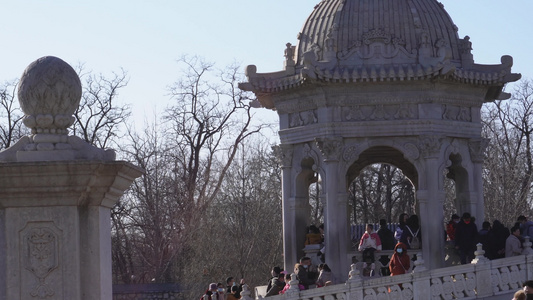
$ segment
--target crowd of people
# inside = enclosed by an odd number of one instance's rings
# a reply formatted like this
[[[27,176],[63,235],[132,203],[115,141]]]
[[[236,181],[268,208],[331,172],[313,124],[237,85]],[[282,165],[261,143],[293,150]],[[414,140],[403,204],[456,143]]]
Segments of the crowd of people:
[[[451,220],[448,222],[446,230],[448,242],[453,244],[457,254],[460,258],[461,265],[468,263],[473,259],[477,244],[481,243],[485,252],[485,256],[489,259],[495,259],[514,256],[521,255],[524,247],[525,237],[528,236],[533,242],[533,222],[527,220],[526,216],[519,216],[516,223],[510,229],[506,227],[499,221],[495,220],[491,223],[487,221],[483,222],[480,230],[478,231],[475,220],[469,213],[465,212],[460,218],[458,215],[452,215]]]
[[[444,238],[447,244],[451,246],[460,263],[465,264],[473,261],[478,242],[482,244],[485,255],[488,259],[496,259],[521,255],[524,246],[525,236],[529,236],[533,242],[533,222],[527,220],[526,216],[519,216],[516,223],[509,229],[497,220],[491,222],[484,221],[479,231],[474,218],[467,211],[460,216],[453,213],[444,231]],[[422,238],[418,215],[400,214],[398,225],[393,232],[387,226],[387,222],[384,218],[379,221],[380,226],[378,230],[374,230],[374,225],[366,224],[366,229],[359,242],[358,249],[362,254],[363,262],[363,276],[376,276],[377,272],[382,276],[393,276],[407,273],[411,268],[412,260],[407,251],[420,249],[422,244]],[[317,244],[321,246],[318,256],[322,262],[315,268],[310,257],[304,256],[296,263],[292,272],[285,271],[279,267],[274,267],[271,272],[272,276],[268,282],[266,296],[283,294],[290,288],[291,272],[295,274],[300,290],[331,285],[336,283],[336,279],[329,266],[325,263],[324,228],[323,224],[318,227],[313,225],[308,228],[305,244],[310,245]],[[240,299],[244,280],[237,284],[232,276],[226,279],[226,286],[220,283],[211,283],[201,299],[206,300],[227,300]],[[522,290],[516,292],[513,299],[533,299],[533,281],[527,281]],[[375,265],[376,255],[384,267],[376,271]],[[380,255],[382,250],[393,250],[392,256]]]

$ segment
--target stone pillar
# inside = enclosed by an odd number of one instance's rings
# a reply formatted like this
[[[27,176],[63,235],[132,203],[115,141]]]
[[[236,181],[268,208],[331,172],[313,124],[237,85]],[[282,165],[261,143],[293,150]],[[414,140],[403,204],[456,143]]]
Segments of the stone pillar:
[[[438,157],[441,144],[439,138],[432,136],[427,136],[421,138],[421,148],[424,156],[425,164],[424,162],[425,172],[419,175],[419,179],[426,181],[418,185],[425,188],[417,191],[417,199],[419,202],[420,222],[422,237],[422,252],[426,262],[427,269],[432,269],[444,267],[444,261],[443,248],[445,250],[443,205],[445,194],[439,188],[439,180],[442,180],[442,174],[439,174],[439,161]]]
[[[72,116],[81,98],[81,85],[75,71],[66,63],[56,57],[43,57],[30,65],[24,72],[19,87],[19,99],[25,115],[24,124],[32,129],[32,135],[21,139],[16,144],[0,153],[0,235],[0,268],[0,300],[29,299],[112,299],[110,210],[137,176],[142,175],[142,170],[128,163],[115,161],[113,151],[98,149],[73,136],[68,136],[68,128],[74,121]]]
[[[339,194],[339,185],[341,180],[339,174],[339,158],[342,148],[342,138],[330,138],[317,140],[317,144],[324,157],[325,178],[323,178],[324,188],[324,193],[326,197],[325,220],[325,230],[326,262],[338,279],[345,279],[348,270],[347,255],[347,244],[348,240],[347,227],[348,225],[346,211],[346,206],[342,207],[340,205],[346,205],[346,192]],[[339,196],[343,197],[340,200]]]
[[[483,170],[483,166],[485,154],[484,154],[489,142],[488,139],[477,139],[473,140],[470,140],[468,144],[471,160],[473,165],[472,176],[471,176],[473,183],[470,185],[473,192],[470,199],[475,206],[475,212],[472,212],[472,215],[476,217],[478,228],[480,229],[482,224],[485,219],[484,210],[483,183],[483,179],[482,174]]]
[[[292,177],[291,175],[292,169],[291,165],[293,156],[293,145],[281,145],[279,149],[279,153],[282,163],[282,205],[283,227],[283,242],[284,264],[284,269],[288,271],[294,269],[294,263],[298,261],[297,252],[297,246],[295,232],[296,225],[295,220],[296,200],[291,195]]]

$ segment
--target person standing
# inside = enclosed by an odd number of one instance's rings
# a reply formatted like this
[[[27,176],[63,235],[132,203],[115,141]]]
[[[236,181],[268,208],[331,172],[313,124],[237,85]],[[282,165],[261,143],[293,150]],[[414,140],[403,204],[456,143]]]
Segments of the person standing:
[[[490,260],[494,259],[492,255],[494,252],[494,250],[492,246],[493,245],[494,237],[493,233],[491,229],[491,225],[490,222],[484,221],[482,224],[482,228],[478,233],[478,238],[477,242],[482,244],[483,246],[482,248],[485,252],[485,256]]]
[[[466,264],[474,259],[474,253],[476,249],[476,243],[477,239],[478,231],[477,227],[475,223],[471,221],[471,217],[470,213],[466,212],[462,214],[462,220],[458,224],[456,228],[455,237],[455,247],[459,252],[461,264]]]
[[[301,257],[300,262],[295,269],[296,274],[299,281],[299,283],[303,285],[305,289],[309,289],[309,286],[314,284],[315,283],[315,279],[312,272],[310,270],[311,262],[311,258],[307,257]]]
[[[516,225],[511,228],[511,234],[506,240],[505,253],[505,257],[511,257],[521,255],[522,251],[522,244],[519,238],[520,234],[520,227]]]
[[[409,217],[409,215],[405,213],[401,213],[399,217],[399,225],[396,227],[394,235],[395,239],[399,242],[400,240],[404,230],[405,230],[406,223]]]
[[[521,223],[520,224],[520,228],[521,234],[523,237],[529,236],[530,237],[530,241],[533,242],[533,221],[528,221],[526,217],[522,215],[518,217],[517,222]]]
[[[391,230],[387,228],[387,223],[385,219],[380,219],[380,226],[377,232],[378,235],[381,241],[382,246],[382,250],[393,250],[395,246],[396,242],[395,237],[394,239],[394,234]]]
[[[404,274],[409,270],[411,261],[409,256],[407,253],[407,246],[403,243],[399,242],[394,249],[394,253],[391,258],[389,265],[390,275],[393,276],[397,275]]]

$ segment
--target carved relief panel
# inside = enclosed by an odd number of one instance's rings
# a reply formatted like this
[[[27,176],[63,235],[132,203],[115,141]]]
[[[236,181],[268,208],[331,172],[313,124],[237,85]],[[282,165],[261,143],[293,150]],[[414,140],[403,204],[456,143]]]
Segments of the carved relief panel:
[[[308,125],[312,124],[317,123],[318,120],[317,115],[317,111],[315,110],[307,110],[307,111],[292,113],[289,114],[289,127],[291,128]]]
[[[62,297],[60,288],[61,282],[61,273],[59,269],[61,265],[60,246],[62,231],[55,226],[53,222],[29,222],[19,233],[19,237],[21,245],[21,260],[20,267],[26,271],[20,270],[23,273],[21,277],[21,295],[37,299],[45,299],[51,297],[59,299]]]
[[[392,120],[410,120],[418,118],[418,112],[416,104],[402,103],[403,104],[385,105],[382,104],[378,105],[359,105],[344,107],[342,109],[342,113],[343,121],[369,121]]]

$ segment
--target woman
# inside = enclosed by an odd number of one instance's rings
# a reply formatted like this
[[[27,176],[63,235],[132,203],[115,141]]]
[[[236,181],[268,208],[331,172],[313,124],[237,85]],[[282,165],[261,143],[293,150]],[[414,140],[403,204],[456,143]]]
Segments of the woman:
[[[394,253],[391,258],[389,265],[389,269],[392,276],[403,274],[405,274],[410,267],[410,263],[411,261],[409,256],[407,253],[407,246],[403,243],[399,242],[394,249]]]
[[[331,270],[327,264],[323,263],[318,266],[318,268],[320,272],[319,276],[316,282],[317,287],[321,287],[335,283],[335,278]]]
[[[409,215],[405,213],[402,213],[399,217],[399,224],[395,231],[395,235],[394,235],[396,240],[399,242],[406,224]]]

